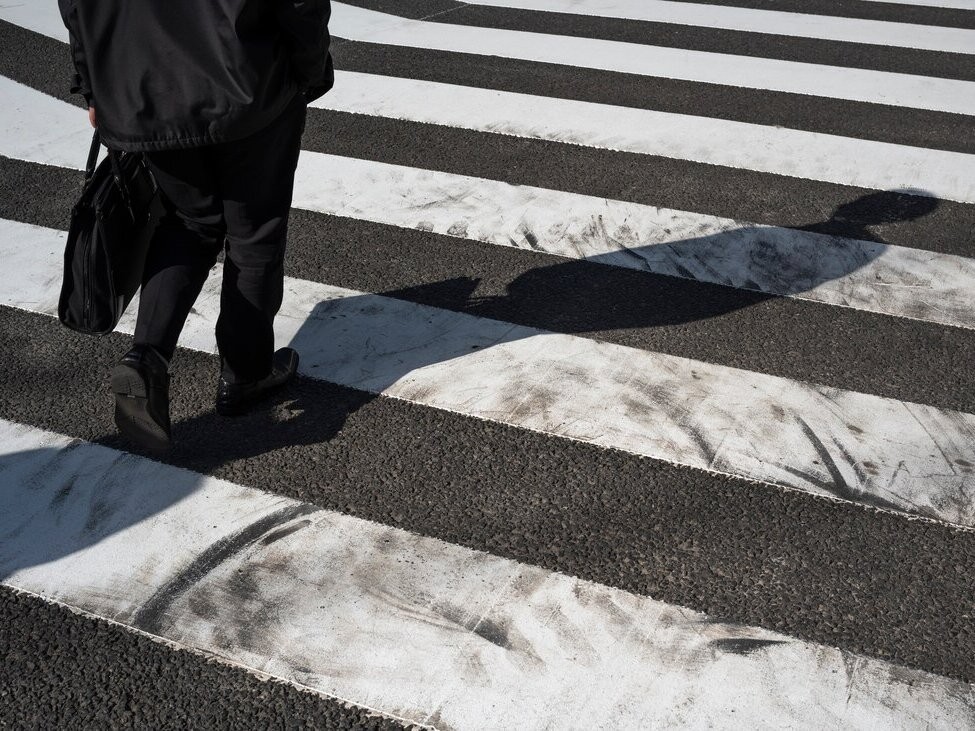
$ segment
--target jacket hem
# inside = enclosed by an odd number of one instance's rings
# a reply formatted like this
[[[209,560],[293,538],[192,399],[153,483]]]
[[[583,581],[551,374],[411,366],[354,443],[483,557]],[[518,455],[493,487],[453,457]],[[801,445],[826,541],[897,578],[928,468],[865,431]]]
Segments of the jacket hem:
[[[157,152],[176,149],[183,149],[235,142],[257,133],[275,121],[298,98],[304,98],[296,89],[293,95],[283,97],[284,101],[271,113],[262,115],[258,122],[242,125],[228,134],[221,130],[198,135],[193,135],[159,138],[134,138],[121,139],[105,129],[100,125],[99,131],[103,144],[110,149],[126,152]]]

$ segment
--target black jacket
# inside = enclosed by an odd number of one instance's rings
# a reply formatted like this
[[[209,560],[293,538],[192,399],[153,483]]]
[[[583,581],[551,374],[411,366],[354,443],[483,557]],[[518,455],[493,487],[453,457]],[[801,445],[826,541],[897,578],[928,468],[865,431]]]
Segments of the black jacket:
[[[58,0],[62,16],[69,32],[76,73],[74,89],[96,108],[101,139],[113,149],[145,151],[189,147],[236,140],[256,132],[274,120],[299,92],[309,101],[324,94],[333,84],[328,26],[330,0]]]

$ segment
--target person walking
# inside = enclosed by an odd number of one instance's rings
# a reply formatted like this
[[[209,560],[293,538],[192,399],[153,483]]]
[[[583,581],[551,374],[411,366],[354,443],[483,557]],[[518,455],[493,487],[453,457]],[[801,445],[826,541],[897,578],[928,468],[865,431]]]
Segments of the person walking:
[[[328,28],[330,0],[172,0],[134,3],[123,0],[59,0],[60,13],[68,29],[76,74],[72,90],[85,96],[91,122],[109,149],[144,153],[160,190],[164,212],[154,232],[147,256],[133,345],[111,373],[116,423],[123,435],[147,449],[162,450],[170,446],[169,365],[187,317],[221,251],[225,254],[216,336],[221,366],[215,404],[218,414],[239,415],[294,378],[299,356],[291,347],[274,351],[273,321],[283,297],[283,262],[292,191],[307,103],[327,93],[334,81]]]

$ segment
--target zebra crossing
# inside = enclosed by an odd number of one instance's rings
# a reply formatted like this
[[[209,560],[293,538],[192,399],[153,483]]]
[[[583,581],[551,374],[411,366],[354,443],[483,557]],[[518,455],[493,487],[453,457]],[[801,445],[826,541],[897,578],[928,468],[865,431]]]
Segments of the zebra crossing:
[[[451,3],[361,1],[332,4],[338,83],[311,111],[296,182],[289,274],[276,336],[302,351],[302,398],[277,404],[266,421],[227,427],[207,418],[205,405],[173,405],[190,444],[159,463],[131,453],[111,434],[109,408],[80,424],[58,400],[36,404],[38,386],[17,378],[0,387],[0,575],[5,585],[393,718],[439,728],[644,728],[654,726],[975,727],[970,561],[975,553],[975,391],[970,368],[975,349],[975,269],[971,249],[975,156],[965,151],[725,119],[719,107],[697,115],[496,88],[490,78],[508,63],[555,64],[567,76],[587,69],[808,99],[847,100],[869,119],[880,105],[954,126],[975,113],[975,81],[480,26],[462,15],[473,7],[662,23],[849,42],[962,54],[975,53],[975,13],[966,28],[763,10],[728,4],[528,1]],[[60,332],[54,320],[64,235],[35,202],[2,209],[0,293],[7,353],[67,349],[57,375],[68,401],[99,408],[99,372],[76,355],[96,346]],[[29,59],[7,59],[0,83],[0,179],[76,181],[88,143],[83,113],[55,97]],[[206,395],[188,376],[212,362],[220,270],[215,270],[184,330],[174,388]],[[364,45],[427,53],[486,77],[483,84],[456,84],[394,65],[378,73],[344,66]],[[0,30],[67,53],[57,11],[46,5],[0,7]],[[634,190],[627,175],[659,171],[658,189]],[[686,193],[656,194],[676,172],[695,183]],[[355,404],[344,414],[328,412],[335,396]],[[132,329],[133,307],[110,345]],[[695,185],[713,173],[714,192]]]

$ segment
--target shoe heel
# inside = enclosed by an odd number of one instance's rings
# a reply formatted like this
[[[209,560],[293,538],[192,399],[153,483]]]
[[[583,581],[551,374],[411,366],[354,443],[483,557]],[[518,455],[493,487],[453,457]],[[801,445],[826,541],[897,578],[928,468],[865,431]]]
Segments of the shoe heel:
[[[154,453],[163,454],[170,447],[170,437],[164,428],[154,420],[150,414],[146,379],[134,367],[121,363],[112,372],[110,381],[112,390],[115,396],[115,421],[120,433],[131,441]]]

